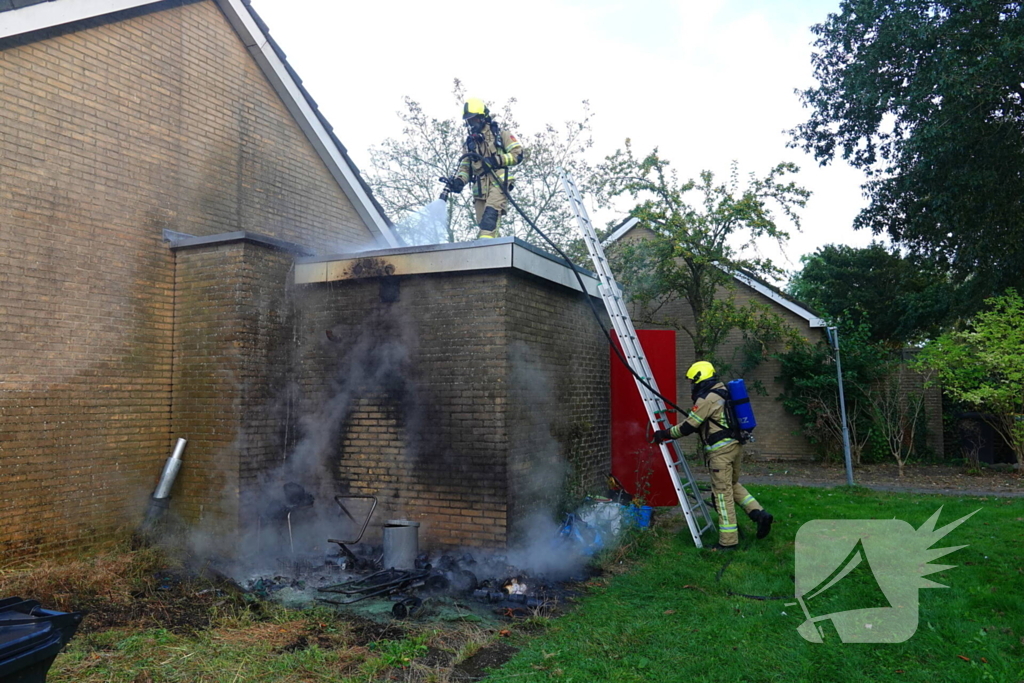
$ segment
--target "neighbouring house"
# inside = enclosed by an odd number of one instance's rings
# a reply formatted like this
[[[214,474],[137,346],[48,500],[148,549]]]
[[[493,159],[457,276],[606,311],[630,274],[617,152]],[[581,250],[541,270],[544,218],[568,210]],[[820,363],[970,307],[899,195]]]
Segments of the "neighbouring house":
[[[569,476],[582,485],[593,484],[608,470],[608,357],[597,325],[581,292],[565,263],[515,240],[413,249],[402,247],[348,154],[251,6],[242,0],[0,0],[0,520],[0,559],[54,553],[105,542],[137,522],[176,438],[189,439],[170,509],[224,547],[261,521],[282,483],[297,481],[328,503],[331,492],[378,495],[382,513],[421,521],[425,539],[445,545],[504,546],[539,497],[556,496]]]
[[[810,460],[816,457],[815,447],[801,432],[799,421],[785,410],[778,398],[782,386],[775,379],[782,373],[779,361],[770,358],[745,375],[758,424],[754,441],[745,447],[746,458],[753,460]],[[767,305],[804,339],[816,343],[824,338],[825,322],[812,310],[759,279],[738,272],[733,278],[733,286],[721,296],[734,296],[736,304],[741,306],[752,300]],[[680,331],[676,336],[677,380],[680,401],[689,400],[689,382],[684,373],[695,360],[693,342],[685,332]],[[605,247],[609,248],[616,244],[648,238],[652,233],[634,220],[625,223],[605,240]],[[742,363],[743,337],[739,330],[732,330],[718,350],[719,357],[730,359],[736,367]],[[684,300],[676,300],[665,307],[664,315],[685,322],[693,319],[688,306]],[[754,392],[755,384],[768,392],[762,397]],[[692,449],[693,436],[683,441]]]
[[[767,395],[750,392],[758,424],[755,441],[745,447],[746,456],[753,460],[810,460],[816,458],[818,451],[802,432],[798,419],[784,409],[779,397],[781,393],[781,366],[778,360],[769,357],[744,376],[749,389],[759,385]],[[768,283],[747,273],[738,272],[733,274],[731,287],[720,296],[733,296],[740,307],[751,300],[767,305],[777,314],[802,338],[815,343],[825,340],[825,321],[812,309]],[[927,433],[927,445],[936,455],[944,452],[941,390],[935,386],[926,386],[923,375],[905,370],[904,375],[907,388],[923,393]],[[680,400],[686,400],[689,383],[685,376],[686,370],[695,360],[692,341],[683,331],[676,334],[677,382]],[[632,220],[624,223],[605,240],[605,247],[649,237],[649,229]],[[719,357],[728,359],[734,367],[741,366],[743,358],[743,336],[739,330],[733,330],[718,350]],[[689,308],[681,299],[668,304],[665,316],[685,321],[693,318]]]

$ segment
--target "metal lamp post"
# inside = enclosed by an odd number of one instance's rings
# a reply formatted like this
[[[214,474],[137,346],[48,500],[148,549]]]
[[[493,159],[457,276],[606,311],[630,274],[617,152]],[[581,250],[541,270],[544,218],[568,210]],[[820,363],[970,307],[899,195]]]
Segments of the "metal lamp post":
[[[845,402],[843,376],[842,375],[839,345],[838,327],[832,326],[826,328],[829,340],[834,350],[837,369],[839,396],[839,401],[841,413],[843,443],[847,478],[847,484],[852,487],[854,484],[847,418]]]

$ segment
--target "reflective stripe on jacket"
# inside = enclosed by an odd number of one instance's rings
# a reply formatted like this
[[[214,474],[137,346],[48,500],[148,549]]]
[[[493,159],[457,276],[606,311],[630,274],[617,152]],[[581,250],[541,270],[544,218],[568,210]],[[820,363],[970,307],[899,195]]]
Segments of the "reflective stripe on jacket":
[[[726,414],[724,394],[728,391],[723,383],[717,382],[704,396],[698,397],[695,404],[680,425],[673,426],[670,430],[670,437],[679,439],[682,435],[682,425],[689,425],[688,434],[695,430],[710,452],[738,442],[730,436],[731,431]]]

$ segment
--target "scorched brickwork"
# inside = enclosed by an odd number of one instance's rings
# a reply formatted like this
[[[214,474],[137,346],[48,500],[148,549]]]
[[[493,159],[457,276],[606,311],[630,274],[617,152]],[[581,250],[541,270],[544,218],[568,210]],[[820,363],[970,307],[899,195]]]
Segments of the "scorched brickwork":
[[[421,539],[434,544],[501,547],[514,540],[517,527],[533,512],[550,515],[567,485],[577,484],[574,492],[596,485],[609,465],[608,384],[607,348],[581,294],[511,270],[396,277],[399,299],[388,304],[380,277],[315,285],[296,292],[303,414],[309,416],[297,437],[332,449],[332,475],[340,492],[377,495],[383,506],[374,526],[389,518],[403,517],[421,522]]]

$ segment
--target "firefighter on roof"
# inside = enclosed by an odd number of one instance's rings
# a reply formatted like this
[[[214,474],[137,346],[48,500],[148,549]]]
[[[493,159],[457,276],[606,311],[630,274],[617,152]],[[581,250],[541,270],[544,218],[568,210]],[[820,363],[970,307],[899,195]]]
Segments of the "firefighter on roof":
[[[449,181],[449,188],[458,194],[467,183],[472,185],[476,221],[479,228],[477,239],[498,237],[501,216],[505,214],[508,199],[506,192],[511,189],[514,178],[509,169],[523,161],[524,149],[515,136],[504,130],[491,117],[488,109],[482,100],[470,97],[464,104],[463,119],[469,131],[463,151],[463,157],[456,176]]]
[[[736,439],[737,427],[729,424],[726,408],[728,389],[715,375],[714,367],[707,361],[698,361],[689,368],[686,375],[691,382],[694,405],[684,421],[666,430],[655,430],[654,439],[658,443],[696,433],[704,443],[709,459],[714,504],[719,516],[719,541],[713,548],[717,550],[735,550],[738,544],[738,523],[735,510],[736,505],[740,505],[757,525],[757,538],[763,538],[769,534],[773,518],[738,481],[743,457],[742,444]]]

